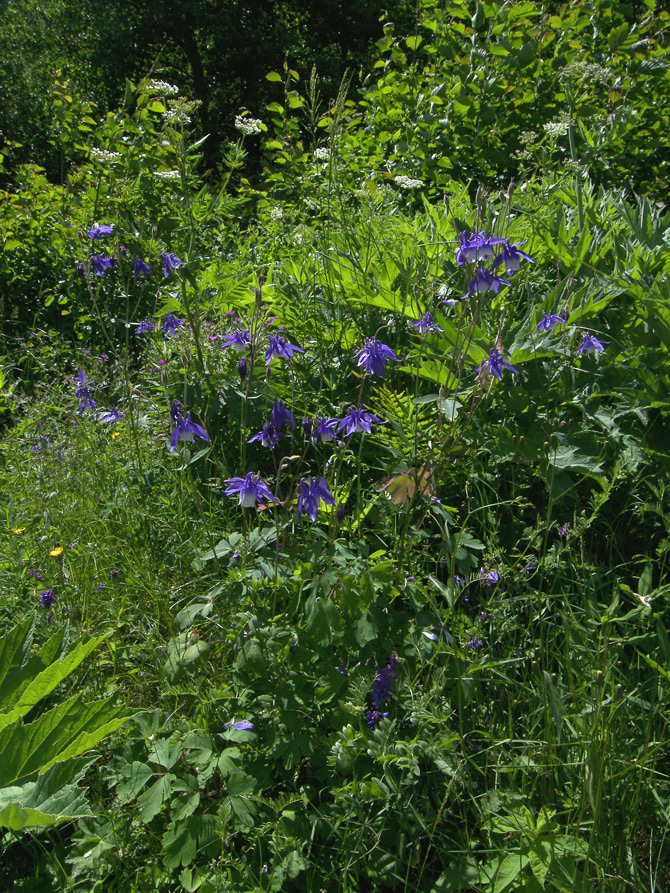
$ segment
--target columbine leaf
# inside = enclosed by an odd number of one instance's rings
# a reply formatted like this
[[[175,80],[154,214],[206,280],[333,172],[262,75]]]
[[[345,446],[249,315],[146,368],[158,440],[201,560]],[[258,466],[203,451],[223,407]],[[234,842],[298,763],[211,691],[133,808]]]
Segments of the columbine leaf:
[[[172,782],[176,777],[170,773],[160,778],[138,798],[138,804],[140,808],[142,821],[146,823],[150,822],[161,810],[162,806],[166,799],[170,797],[172,792]]]
[[[183,820],[171,823],[163,837],[163,861],[166,868],[170,870],[189,865],[194,859],[198,850],[205,848],[217,839],[217,831],[218,819],[216,815],[207,814],[196,816],[191,816]]]

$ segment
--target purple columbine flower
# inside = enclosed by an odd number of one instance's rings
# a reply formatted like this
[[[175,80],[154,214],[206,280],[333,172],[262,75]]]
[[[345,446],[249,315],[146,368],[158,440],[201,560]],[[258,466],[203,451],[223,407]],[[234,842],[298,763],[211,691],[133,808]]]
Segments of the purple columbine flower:
[[[136,334],[143,334],[154,330],[158,327],[154,323],[149,321],[147,316],[145,317],[138,326],[136,330]]]
[[[358,358],[358,366],[364,366],[366,372],[384,378],[386,365],[389,360],[399,362],[392,349],[375,338],[371,338],[366,340],[364,347],[356,354],[354,358]]]
[[[41,593],[40,598],[40,603],[42,607],[46,609],[50,609],[53,605],[57,597],[53,589],[46,589]]]
[[[471,280],[468,291],[464,297],[466,298],[474,293],[485,294],[491,291],[497,295],[500,289],[501,284],[506,286],[510,284],[506,279],[498,276],[486,269],[479,267],[476,272],[475,277]]]
[[[164,277],[168,278],[172,270],[176,270],[181,266],[185,265],[185,262],[180,260],[175,253],[169,252],[171,253],[160,253],[160,258],[163,263],[163,269]]]
[[[584,332],[583,336],[583,340],[577,351],[578,354],[585,352],[589,354],[593,354],[597,351],[604,351],[605,348],[604,343],[599,340],[594,336],[591,336],[589,332]]]
[[[234,350],[240,353],[244,353],[251,344],[249,329],[242,331],[236,331],[224,337],[224,339],[219,346],[222,348],[233,347]]]
[[[124,418],[123,414],[119,411],[116,405],[110,412],[102,417],[101,421],[111,424]]]
[[[90,261],[96,276],[103,277],[106,269],[115,269],[115,262],[113,257],[102,257],[101,255],[92,253],[90,256]]]
[[[164,332],[169,335],[173,336],[176,334],[176,330],[184,325],[186,319],[178,319],[172,312],[168,312],[163,319],[162,326]]]
[[[247,372],[248,367],[246,358],[244,358],[238,362],[238,373],[240,377],[241,382],[244,382],[246,378]]]
[[[225,724],[222,728],[222,733],[229,730],[244,731],[253,731],[255,727],[252,723],[246,720],[234,722],[229,722]]]
[[[492,235],[486,236],[485,231],[477,233],[471,233],[461,232],[458,236],[460,245],[456,259],[457,265],[477,262],[483,260],[491,260],[494,256],[495,250],[492,246],[505,242],[505,238],[493,237]]]
[[[293,414],[287,409],[284,401],[280,401],[275,398],[273,407],[271,411],[271,421],[277,431],[281,430],[283,424],[286,424],[291,430],[295,430],[295,422]]]
[[[268,366],[274,358],[278,358],[291,359],[294,352],[304,353],[303,349],[287,342],[279,335],[269,335],[269,345],[265,355],[265,362]]]
[[[82,369],[78,371],[77,378],[78,384],[75,393],[76,397],[82,401],[79,406],[77,412],[81,414],[87,410],[85,409],[94,409],[96,405],[95,400],[91,397],[89,388],[86,384],[86,376]]]
[[[225,480],[224,483],[230,486],[224,491],[224,495],[232,495],[239,494],[239,505],[245,508],[252,508],[257,502],[263,505],[276,502],[275,498],[265,483],[261,480],[259,475],[249,472],[244,479],[239,477]]]
[[[104,224],[95,223],[88,231],[88,235],[90,239],[99,240],[104,237],[114,235],[114,230],[112,226]]]
[[[149,276],[151,275],[151,270],[147,263],[140,257],[136,256],[134,262],[134,277],[136,281],[140,275]]]
[[[412,327],[416,328],[419,333],[423,336],[429,333],[440,332],[444,330],[434,322],[429,311],[426,311],[420,319],[409,324]]]
[[[84,397],[90,396],[88,386],[85,385],[87,380],[83,370],[79,370],[76,377],[76,381],[78,382],[75,393],[76,397],[80,399]]]
[[[192,442],[195,436],[209,443],[210,438],[204,428],[191,420],[190,412],[186,412],[186,419],[182,418],[180,401],[174,400],[170,411],[171,417],[176,426],[173,431],[171,436],[169,450],[174,451],[180,441]]]
[[[317,476],[316,478],[309,477],[309,485],[304,477],[300,482],[300,488],[301,492],[298,498],[298,518],[301,523],[303,509],[312,522],[316,521],[319,508],[321,501],[328,505],[334,505],[335,501],[330,491],[326,480],[322,477]]]
[[[502,354],[500,354],[496,348],[491,348],[489,358],[482,363],[476,368],[475,372],[479,373],[483,366],[488,365],[492,375],[499,380],[502,380],[502,372],[504,367],[515,374],[520,374],[518,370],[502,358]]]
[[[247,442],[250,443],[260,441],[263,446],[273,451],[279,439],[279,435],[276,430],[272,422],[266,422],[264,425],[262,430],[250,438]]]
[[[534,264],[534,259],[517,247],[525,243],[525,241],[513,244],[510,244],[509,240],[505,240],[503,248],[502,254],[495,258],[491,266],[493,270],[502,263],[508,275],[513,275],[520,267],[521,260],[525,259]]]
[[[537,335],[542,331],[549,332],[557,325],[564,324],[568,321],[559,316],[552,314],[547,314],[545,310],[542,313],[542,318],[536,327],[535,332]]]
[[[312,433],[311,437],[314,442],[320,439],[322,443],[330,442],[338,440],[337,435],[337,427],[340,422],[338,418],[319,418],[317,426]]]
[[[371,433],[371,425],[375,423],[383,425],[387,423],[382,421],[377,416],[362,409],[352,406],[348,412],[339,423],[337,429],[338,433],[345,429],[347,436],[356,433]]]

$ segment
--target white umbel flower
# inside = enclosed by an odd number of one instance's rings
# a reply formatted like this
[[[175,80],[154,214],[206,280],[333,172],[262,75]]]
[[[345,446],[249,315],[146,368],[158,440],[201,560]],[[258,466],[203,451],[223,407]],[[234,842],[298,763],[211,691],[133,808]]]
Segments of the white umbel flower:
[[[239,115],[235,119],[235,128],[245,136],[249,136],[261,133],[262,129],[262,121],[259,119],[250,118]]]

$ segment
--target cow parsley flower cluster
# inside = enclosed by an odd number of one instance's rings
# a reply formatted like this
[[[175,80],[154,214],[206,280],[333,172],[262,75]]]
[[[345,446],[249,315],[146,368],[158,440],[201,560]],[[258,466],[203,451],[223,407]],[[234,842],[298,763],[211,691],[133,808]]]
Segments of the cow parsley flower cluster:
[[[394,179],[396,185],[404,190],[412,190],[422,188],[424,185],[423,181],[409,177],[405,175],[396,175]]]
[[[234,127],[245,136],[252,136],[262,132],[262,120],[240,115],[235,117]]]
[[[180,88],[165,81],[156,79],[149,82],[146,88],[147,92],[162,96],[177,96]]]
[[[108,164],[113,163],[121,157],[121,153],[94,147],[91,150],[91,159],[102,164]]]
[[[181,175],[180,171],[176,170],[170,170],[166,171],[158,171],[153,174],[158,179],[164,182],[171,183],[181,183]]]

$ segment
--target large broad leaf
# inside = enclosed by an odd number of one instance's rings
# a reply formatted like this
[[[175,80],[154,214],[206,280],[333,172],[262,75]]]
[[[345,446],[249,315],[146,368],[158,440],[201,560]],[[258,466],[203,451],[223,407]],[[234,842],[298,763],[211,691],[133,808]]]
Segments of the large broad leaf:
[[[0,790],[0,826],[15,831],[36,827],[43,827],[90,816],[91,812],[85,800],[85,791],[76,785],[91,764],[90,760],[81,758],[56,764],[44,774],[37,776],[36,781],[28,781],[18,786],[11,786]]]
[[[25,621],[7,632],[0,641],[0,802],[0,826],[16,831],[26,828],[46,826],[90,815],[83,790],[78,788],[77,783],[91,762],[82,756],[92,750],[104,737],[117,729],[131,715],[124,709],[112,705],[112,698],[85,706],[78,696],[55,707],[27,725],[22,718],[61,683],[105,637],[83,639],[69,646],[66,628],[53,636],[34,654],[34,621]]]
[[[51,638],[35,656],[27,657],[22,643],[32,640],[32,629],[23,624],[10,631],[0,646],[0,710],[0,730],[18,718],[27,714],[40,700],[48,695],[103,641],[104,636],[80,640],[68,651],[63,652],[59,659],[55,659],[62,646],[64,631],[59,632]]]
[[[30,724],[24,724],[20,719],[0,731],[0,788],[16,783],[38,773],[43,773],[53,765],[79,756],[91,750],[106,736],[120,727],[131,716],[124,708],[112,706],[112,698],[85,705],[78,696],[52,709]]]

